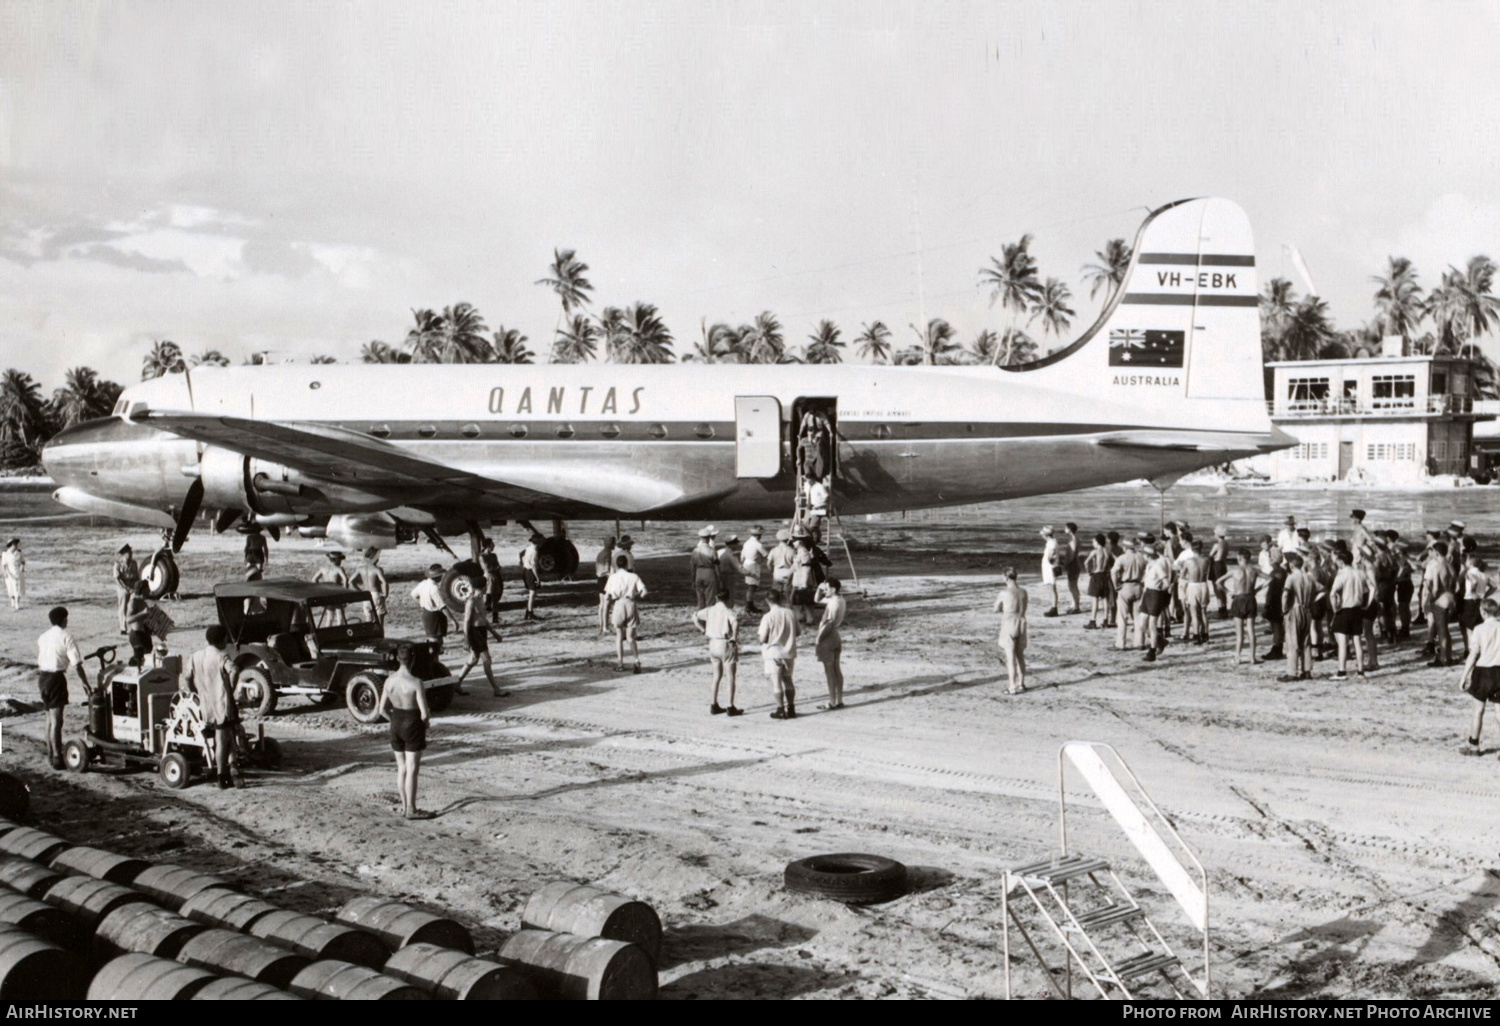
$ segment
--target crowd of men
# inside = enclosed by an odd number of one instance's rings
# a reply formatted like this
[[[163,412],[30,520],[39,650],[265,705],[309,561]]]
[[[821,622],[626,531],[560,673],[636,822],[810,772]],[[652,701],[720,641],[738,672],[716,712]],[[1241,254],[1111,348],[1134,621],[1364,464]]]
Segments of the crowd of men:
[[[1454,631],[1462,645],[1463,673],[1459,684],[1479,701],[1465,751],[1477,751],[1485,701],[1500,700],[1500,625],[1489,625],[1500,611],[1496,585],[1462,521],[1426,531],[1422,541],[1407,541],[1398,531],[1369,527],[1366,511],[1355,509],[1347,536],[1316,538],[1291,515],[1276,536],[1262,535],[1256,547],[1232,547],[1225,527],[1216,527],[1209,538],[1198,539],[1185,522],[1168,522],[1159,536],[1145,530],[1131,537],[1114,530],[1083,540],[1076,524],[1043,528],[1042,587],[1051,604],[1042,616],[1061,616],[1063,589],[1071,600],[1067,614],[1084,614],[1083,596],[1089,600],[1084,629],[1113,631],[1116,650],[1142,652],[1145,661],[1156,661],[1173,642],[1194,646],[1209,645],[1214,621],[1228,621],[1234,640],[1233,663],[1286,660],[1279,682],[1310,680],[1316,661],[1337,660],[1333,680],[1363,677],[1380,667],[1380,650],[1400,644],[1424,627],[1421,657],[1429,667],[1454,667]],[[1012,570],[995,610],[1003,615],[999,644],[1011,670],[1012,689],[1024,687],[1025,597],[1017,597]],[[1262,623],[1269,635],[1269,647],[1261,653],[1257,635]]]

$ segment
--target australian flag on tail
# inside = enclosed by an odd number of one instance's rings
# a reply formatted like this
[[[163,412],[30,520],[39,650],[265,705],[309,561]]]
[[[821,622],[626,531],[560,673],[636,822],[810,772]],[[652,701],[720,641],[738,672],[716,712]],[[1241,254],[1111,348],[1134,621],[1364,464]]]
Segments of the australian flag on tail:
[[[1109,335],[1109,365],[1113,367],[1169,367],[1182,368],[1184,360],[1185,333],[1180,331],[1125,329],[1111,329]]]

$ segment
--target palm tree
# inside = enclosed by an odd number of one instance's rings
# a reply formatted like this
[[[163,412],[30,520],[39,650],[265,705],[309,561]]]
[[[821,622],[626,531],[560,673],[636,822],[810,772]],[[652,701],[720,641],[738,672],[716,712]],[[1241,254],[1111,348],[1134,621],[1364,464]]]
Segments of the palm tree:
[[[1031,362],[1037,358],[1037,343],[1024,331],[1018,328],[1009,328],[1003,333],[999,341],[1000,365],[1007,366],[1015,366]]]
[[[593,286],[584,275],[589,271],[589,266],[577,259],[575,251],[571,249],[559,250],[554,248],[554,258],[548,269],[550,274],[534,283],[546,286],[556,293],[561,303],[561,314],[559,323],[575,310],[587,305]]]
[[[960,348],[955,338],[955,331],[948,322],[941,318],[931,318],[924,329],[920,329],[914,324],[910,326],[918,339],[918,350],[921,354],[923,363],[927,365],[950,364],[954,362],[954,355]]]
[[[13,443],[35,453],[48,435],[47,413],[38,383],[27,373],[11,368],[0,375],[0,442]]]
[[[625,309],[623,317],[624,332],[612,356],[617,362],[639,364],[669,363],[673,361],[673,339],[669,330],[661,319],[657,307],[648,303],[638,302]]]
[[[494,355],[493,362],[504,364],[528,365],[534,363],[534,355],[527,346],[528,338],[517,329],[508,329],[500,325],[494,332],[492,350]]]
[[[337,358],[330,355],[315,355],[309,359],[309,363],[315,365],[329,365],[338,363]]]
[[[1450,286],[1454,292],[1454,299],[1451,305],[1463,339],[1476,338],[1491,331],[1500,319],[1500,301],[1492,292],[1497,265],[1488,256],[1478,255],[1471,258],[1462,272],[1452,268]]]
[[[550,363],[565,364],[581,363],[595,358],[601,329],[591,318],[582,314],[574,314],[566,326],[557,332],[549,359]]]
[[[186,368],[181,349],[175,342],[160,340],[155,342],[143,361],[141,381],[162,377],[169,373],[182,373]]]
[[[1266,361],[1281,359],[1284,348],[1284,336],[1287,325],[1298,304],[1290,280],[1278,277],[1268,281],[1259,298],[1263,356]]]
[[[1105,303],[1109,302],[1124,281],[1132,255],[1132,249],[1123,238],[1116,238],[1108,241],[1103,249],[1095,252],[1098,263],[1089,263],[1082,266],[1083,279],[1090,284],[1089,299],[1094,299],[1100,290],[1107,288]]]
[[[94,370],[84,365],[70,369],[66,372],[64,385],[54,391],[50,404],[52,415],[59,427],[68,427],[80,422],[108,415],[123,388],[111,381],[101,381]]]
[[[892,364],[898,366],[919,366],[925,363],[925,357],[921,346],[912,345],[895,352],[890,360]]]
[[[484,363],[493,361],[494,353],[484,333],[489,330],[477,308],[465,301],[446,308],[438,318],[436,346],[431,349],[432,361],[446,363]]]
[[[1281,337],[1278,358],[1286,360],[1306,360],[1318,358],[1334,342],[1335,333],[1326,302],[1317,296],[1306,296],[1294,309],[1288,319]]]
[[[1069,327],[1075,312],[1068,304],[1071,299],[1071,291],[1060,279],[1048,278],[1032,305],[1032,311],[1028,323],[1041,319],[1044,334],[1059,335]]]
[[[443,327],[442,316],[432,309],[413,309],[414,325],[407,333],[405,344],[413,362],[438,362],[437,354],[441,343]]]
[[[990,306],[998,300],[1004,309],[1012,310],[1012,328],[1017,321],[1041,296],[1043,287],[1038,278],[1038,267],[1029,249],[1034,237],[1026,233],[1016,243],[1003,245],[1000,258],[991,257],[991,266],[980,270],[980,285],[991,287]]]
[[[855,341],[860,358],[873,363],[887,363],[890,359],[893,346],[891,331],[883,322],[877,320],[862,326],[862,331]]]
[[[841,351],[845,345],[841,338],[840,329],[830,320],[822,319],[813,333],[809,337],[809,344],[806,348],[805,358],[808,364],[821,364],[842,363]]]
[[[230,359],[217,349],[206,349],[192,356],[189,361],[190,366],[195,367],[203,366],[226,367],[231,365]]]
[[[600,329],[600,339],[604,347],[605,359],[617,362],[617,356],[627,332],[625,312],[617,307],[610,306],[605,308],[599,313],[598,322]]]
[[[373,340],[363,346],[361,350],[361,362],[368,364],[403,364],[411,362],[411,357],[409,353],[399,350],[380,340]]]
[[[977,364],[997,364],[1000,354],[1000,336],[992,329],[986,328],[977,333],[969,344],[969,353]]]
[[[1379,286],[1374,296],[1374,302],[1384,333],[1400,335],[1408,346],[1417,327],[1426,315],[1423,290],[1417,281],[1417,272],[1408,257],[1389,257],[1386,276],[1374,275],[1371,280]]]
[[[1433,324],[1436,334],[1426,349],[1432,353],[1457,354],[1466,339],[1467,322],[1461,272],[1452,268],[1441,276],[1439,285],[1429,291],[1424,303],[1424,311]]]
[[[739,362],[740,355],[737,350],[738,336],[736,329],[724,322],[717,322],[710,327],[704,318],[700,323],[700,340],[694,343],[692,350],[683,356],[683,362],[699,362],[710,364],[729,362]]]
[[[744,363],[779,363],[786,349],[782,326],[775,314],[768,310],[757,315],[751,324],[742,326],[739,330],[738,348]]]

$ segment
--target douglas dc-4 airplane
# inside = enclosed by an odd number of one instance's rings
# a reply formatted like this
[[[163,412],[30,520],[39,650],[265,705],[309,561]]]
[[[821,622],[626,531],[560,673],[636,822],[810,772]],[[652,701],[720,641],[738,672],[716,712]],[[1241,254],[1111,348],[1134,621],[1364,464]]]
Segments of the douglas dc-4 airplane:
[[[1237,204],[1213,198],[1180,201],[1153,212],[1138,231],[1126,279],[1093,326],[1074,344],[1022,366],[723,365],[293,365],[194,369],[129,387],[110,417],[74,426],[54,437],[42,455],[60,503],[74,509],[162,528],[179,548],[200,512],[214,512],[218,531],[242,516],[273,528],[294,525],[352,548],[389,547],[404,537],[470,533],[496,521],[551,519],[555,534],[543,545],[543,563],[563,575],[577,567],[577,554],[561,527],[566,519],[736,520],[791,517],[796,486],[793,445],[804,414],[818,414],[832,429],[832,509],[852,514],[978,503],[1144,478],[1170,480],[1199,468],[1295,444],[1270,425],[1264,400],[1256,270],[1250,225]]]

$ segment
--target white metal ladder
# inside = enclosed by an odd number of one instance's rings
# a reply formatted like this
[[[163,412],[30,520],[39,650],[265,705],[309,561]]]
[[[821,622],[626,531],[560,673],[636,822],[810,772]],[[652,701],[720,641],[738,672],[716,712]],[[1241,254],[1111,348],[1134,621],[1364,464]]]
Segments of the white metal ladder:
[[[1130,1000],[1157,983],[1165,984],[1175,999],[1207,998],[1212,990],[1206,871],[1115,749],[1103,743],[1072,741],[1058,750],[1060,845],[1058,855],[1005,871],[1002,906],[1005,997],[1011,998],[1010,931],[1013,925],[1041,966],[1049,988],[1059,999],[1072,999],[1075,962],[1100,998]],[[1066,766],[1070,761],[1093,787],[1097,796],[1180,904],[1190,923],[1202,933],[1204,962],[1201,980],[1191,974],[1106,859],[1069,851],[1067,839]],[[1038,942],[1054,939],[1063,950],[1062,983]]]

